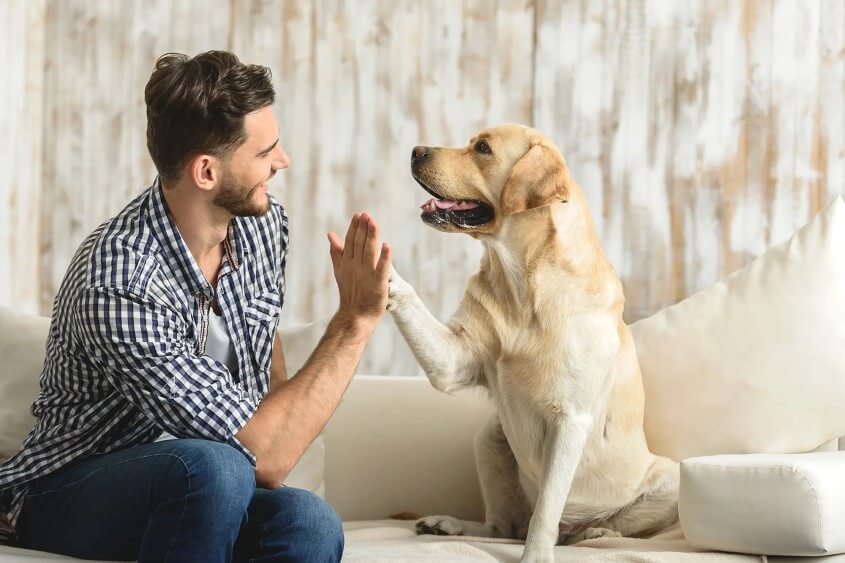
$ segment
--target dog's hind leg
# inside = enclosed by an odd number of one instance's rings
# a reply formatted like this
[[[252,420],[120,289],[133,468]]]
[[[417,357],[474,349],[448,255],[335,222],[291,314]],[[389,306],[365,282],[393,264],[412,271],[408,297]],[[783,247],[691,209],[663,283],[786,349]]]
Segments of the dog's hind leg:
[[[519,539],[525,539],[531,514],[531,509],[523,488],[520,483],[518,465],[503,430],[497,415],[493,415],[475,436],[475,454],[481,489],[485,507],[485,526],[497,531],[497,536]]]
[[[606,521],[605,527],[612,529],[627,537],[636,537],[652,535],[678,521],[679,464],[665,457],[655,456],[654,461],[642,485],[642,493],[632,502]]]
[[[477,433],[475,439],[475,453],[485,511],[485,523],[465,521],[447,516],[430,516],[417,521],[417,532],[445,535],[459,535],[521,539],[525,539],[530,515],[530,508],[524,492],[520,484],[516,460],[501,427],[498,416],[494,415]]]
[[[644,537],[658,532],[676,522],[678,518],[677,504],[679,481],[679,465],[665,457],[655,456],[652,464],[640,489],[641,493],[630,503],[606,515],[598,515],[580,523],[571,523],[566,527],[567,531],[562,534],[563,543],[571,545],[587,539],[618,536],[635,537]]]

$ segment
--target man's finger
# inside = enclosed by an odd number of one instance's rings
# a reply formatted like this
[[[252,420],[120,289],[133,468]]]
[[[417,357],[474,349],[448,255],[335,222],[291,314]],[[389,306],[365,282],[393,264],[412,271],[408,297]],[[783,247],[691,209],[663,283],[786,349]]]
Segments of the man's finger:
[[[359,225],[361,213],[355,213],[352,218],[346,235],[343,254],[344,258],[349,259],[354,258],[354,245],[355,235]]]
[[[337,271],[340,265],[343,253],[343,249],[339,237],[333,232],[329,232],[328,237],[330,244],[330,254],[334,270]]]
[[[381,278],[385,279],[389,278],[392,268],[392,248],[388,243],[384,243],[381,248],[381,254],[376,268],[377,272]]]
[[[370,218],[368,231],[363,256],[364,264],[370,267],[375,267],[377,260],[377,253],[379,250],[379,227],[374,218]]]
[[[367,213],[363,213],[360,218],[354,238],[354,249],[355,247],[353,258],[359,262],[363,260],[363,253],[369,226],[369,216]]]

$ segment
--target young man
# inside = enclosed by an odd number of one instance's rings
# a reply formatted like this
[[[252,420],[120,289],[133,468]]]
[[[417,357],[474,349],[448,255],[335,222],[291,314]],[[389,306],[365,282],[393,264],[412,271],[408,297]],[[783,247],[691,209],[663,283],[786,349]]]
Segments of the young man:
[[[268,194],[267,181],[291,163],[279,143],[269,69],[241,63],[232,53],[211,51],[192,58],[172,53],[159,58],[146,89],[148,147],[159,174],[155,182],[116,216],[95,230],[76,251],[55,301],[40,394],[32,409],[38,421],[19,453],[0,468],[0,511],[8,513],[21,546],[87,558],[150,561],[339,561],[344,541],[337,513],[315,494],[282,486],[285,477],[331,416],[352,376],[366,344],[386,308],[391,251],[379,242],[379,227],[369,214],[355,214],[343,241],[330,232],[330,253],[340,297],[339,308],[306,365],[293,378],[286,378],[281,344],[276,329],[285,289],[284,274],[288,229],[284,209]]]

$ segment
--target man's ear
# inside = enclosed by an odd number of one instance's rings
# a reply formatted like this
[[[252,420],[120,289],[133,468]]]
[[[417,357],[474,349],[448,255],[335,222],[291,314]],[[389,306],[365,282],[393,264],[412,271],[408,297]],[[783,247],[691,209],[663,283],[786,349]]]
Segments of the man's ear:
[[[214,188],[219,179],[220,173],[220,164],[218,158],[205,154],[199,154],[191,158],[185,168],[186,173],[196,187],[208,191]]]
[[[545,144],[531,142],[532,146],[514,166],[502,190],[499,205],[501,211],[507,215],[551,204],[558,201],[566,202],[569,198],[569,173],[560,155],[552,148]]]

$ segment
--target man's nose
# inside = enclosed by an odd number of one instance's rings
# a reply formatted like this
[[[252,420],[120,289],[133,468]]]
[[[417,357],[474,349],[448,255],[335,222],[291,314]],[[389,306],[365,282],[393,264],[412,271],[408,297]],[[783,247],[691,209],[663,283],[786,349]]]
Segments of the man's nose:
[[[423,146],[417,146],[412,150],[411,161],[414,162],[427,158],[430,153],[429,147]]]
[[[288,155],[280,145],[277,146],[278,150],[278,154],[276,158],[273,163],[273,169],[284,169],[290,167],[290,159]]]

